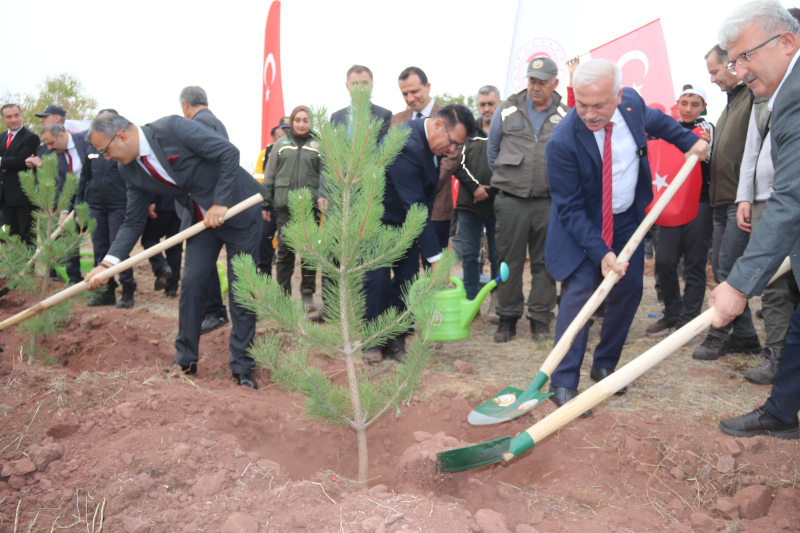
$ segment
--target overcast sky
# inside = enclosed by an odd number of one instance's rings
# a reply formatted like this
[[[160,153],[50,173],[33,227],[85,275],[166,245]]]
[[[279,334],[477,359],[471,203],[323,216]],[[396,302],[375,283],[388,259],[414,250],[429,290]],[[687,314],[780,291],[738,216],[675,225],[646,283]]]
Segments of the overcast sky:
[[[38,0],[34,7],[28,2],[0,0],[0,18],[3,22],[4,55],[0,67],[0,92],[34,92],[44,77],[67,73],[78,78],[101,108],[113,107],[130,120],[142,124],[170,114],[180,114],[178,95],[185,85],[200,85],[207,91],[211,110],[225,123],[233,143],[241,150],[243,167],[252,172],[260,148],[261,86],[265,22],[271,0],[208,2],[174,0],[115,2]],[[485,83],[504,87],[518,0],[435,0],[412,2],[349,0],[283,0],[281,46],[284,99],[287,114],[295,105],[325,106],[332,112],[350,103],[344,84],[346,71],[353,63],[366,64],[375,74],[374,102],[397,113],[406,107],[396,83],[398,72],[412,64],[426,71],[434,93],[472,94]],[[575,49],[569,55],[585,52],[657,18],[661,18],[675,87],[688,83],[704,85],[709,96],[709,118],[715,120],[725,103],[725,97],[709,81],[703,56],[716,42],[717,31],[724,16],[743,0],[586,0],[580,11],[570,10],[570,0],[562,0],[564,18],[542,24],[575,24]]]

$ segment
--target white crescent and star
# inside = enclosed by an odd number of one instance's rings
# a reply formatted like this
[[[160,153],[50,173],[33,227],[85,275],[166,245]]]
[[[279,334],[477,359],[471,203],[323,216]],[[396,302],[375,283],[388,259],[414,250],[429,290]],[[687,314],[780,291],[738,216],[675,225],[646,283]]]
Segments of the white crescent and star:
[[[270,93],[269,86],[274,82],[276,74],[276,64],[275,59],[272,53],[269,53],[266,58],[264,62],[263,80],[265,87],[265,101],[269,101],[269,95]],[[272,76],[271,80],[267,83],[267,69],[271,64],[272,70]]]
[[[639,50],[631,50],[622,55],[617,62],[620,69],[622,69],[627,62],[634,60],[638,60],[643,63],[645,71],[643,76],[646,76],[649,69],[649,61],[645,53]],[[632,84],[633,89],[640,93],[643,85]]]
[[[668,175],[661,176],[657,173],[654,175],[656,176],[652,183],[656,188],[657,193],[661,191],[662,187],[668,187],[669,185],[667,182]]]

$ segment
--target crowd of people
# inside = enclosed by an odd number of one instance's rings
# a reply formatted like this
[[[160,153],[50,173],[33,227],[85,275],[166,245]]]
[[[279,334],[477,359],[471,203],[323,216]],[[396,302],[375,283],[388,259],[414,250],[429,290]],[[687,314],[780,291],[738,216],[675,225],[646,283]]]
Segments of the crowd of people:
[[[707,95],[701,84],[684,84],[676,104],[677,119],[647,106],[636,91],[622,87],[619,67],[611,62],[571,60],[564,98],[557,63],[545,56],[531,58],[527,70],[528,87],[504,100],[491,84],[477,90],[478,118],[463,104],[439,105],[431,95],[431,85],[423,69],[411,66],[400,73],[396,83],[408,107],[397,114],[371,103],[371,115],[382,121],[381,138],[393,127],[408,127],[409,137],[397,158],[386,170],[383,224],[399,227],[413,204],[428,207],[428,223],[407,254],[391,267],[369,272],[365,279],[366,319],[373,319],[391,307],[403,308],[402,289],[424,265],[435,265],[456,230],[460,236],[466,297],[474,299],[480,288],[484,261],[495,278],[501,260],[509,264],[510,278],[495,290],[491,303],[498,344],[516,337],[518,320],[527,314],[531,339],[560,338],[607,273],[618,272],[620,280],[607,296],[600,341],[594,351],[590,378],[598,382],[614,372],[643,293],[644,245],[623,265],[616,258],[643,219],[654,194],[646,141],[660,138],[701,161],[702,184],[695,217],[687,224],[658,228],[655,269],[664,315],[647,328],[648,336],[668,335],[698,316],[704,304],[708,255],[717,287],[708,303],[717,305],[714,326],[703,340],[696,338],[692,358],[709,361],[727,354],[761,354],[761,362],[743,376],[754,383],[775,385],[766,407],[721,423],[722,430],[735,435],[769,434],[800,439],[797,416],[800,407],[800,294],[797,283],[800,265],[765,289],[766,282],[786,255],[798,253],[799,186],[792,182],[800,154],[795,125],[800,85],[794,66],[800,44],[799,10],[787,10],[774,0],[756,0],[738,9],[725,20],[719,42],[703,57],[711,80],[728,98],[716,125],[705,120]],[[87,305],[132,308],[136,283],[130,270],[119,275],[123,295],[117,302],[113,277],[106,285],[96,274],[126,258],[140,237],[145,248],[199,220],[210,229],[187,241],[180,292],[182,246],[151,259],[156,288],[169,297],[181,296],[175,372],[196,373],[198,336],[229,323],[215,274],[217,257],[224,243],[228,256],[243,252],[255,257],[260,271],[271,276],[274,255],[277,282],[290,294],[295,257],[280,235],[289,218],[288,192],[303,187],[311,191],[321,216],[327,205],[321,181],[322,158],[307,106],[299,105],[276,126],[255,171],[263,176],[263,186],[239,166],[239,151],[228,141],[225,126],[209,111],[207,95],[200,87],[186,87],[179,98],[184,118],[168,117],[139,127],[110,109],[99,112],[86,135],[71,135],[64,127],[65,110],[53,104],[41,112],[41,138],[22,127],[20,106],[3,104],[2,117],[9,131],[0,135],[0,205],[11,232],[32,243],[31,222],[33,207],[20,189],[17,172],[41,166],[43,154],[58,153],[60,185],[68,172],[81,176],[76,202],[87,201],[98,228],[92,236],[96,267],[87,277],[95,294]],[[229,298],[232,322],[230,367],[238,384],[257,388],[251,358],[245,353],[255,331],[255,317]],[[576,396],[591,323],[586,325],[551,378],[552,399],[559,407]],[[325,320],[325,306],[315,310],[316,273],[302,264],[301,298],[313,321]],[[406,334],[364,352],[366,363],[404,358]],[[746,299],[761,292],[766,335],[762,346]],[[346,89],[373,84],[373,72],[356,64],[346,72]],[[264,203],[224,222],[225,210],[258,191]],[[348,125],[350,106],[331,114],[332,123]],[[526,260],[530,264],[531,288],[525,298],[522,281]],[[67,269],[71,283],[81,280],[76,257]],[[452,178],[459,182],[457,197],[453,198]]]

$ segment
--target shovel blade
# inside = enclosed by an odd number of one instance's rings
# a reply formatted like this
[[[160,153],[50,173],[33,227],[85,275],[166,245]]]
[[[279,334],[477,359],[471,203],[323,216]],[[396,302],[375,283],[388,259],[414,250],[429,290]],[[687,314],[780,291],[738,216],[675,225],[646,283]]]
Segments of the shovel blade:
[[[525,391],[511,387],[507,387],[482,404],[475,408],[468,416],[468,422],[473,425],[489,425],[508,421],[523,415],[540,404],[553,393],[543,393],[539,391],[548,380],[547,375],[540,371]]]
[[[438,454],[437,461],[437,469],[441,472],[455,472],[469,469],[503,460],[503,454],[508,453],[510,449],[511,437],[506,436],[501,438],[479,444],[445,451]]]

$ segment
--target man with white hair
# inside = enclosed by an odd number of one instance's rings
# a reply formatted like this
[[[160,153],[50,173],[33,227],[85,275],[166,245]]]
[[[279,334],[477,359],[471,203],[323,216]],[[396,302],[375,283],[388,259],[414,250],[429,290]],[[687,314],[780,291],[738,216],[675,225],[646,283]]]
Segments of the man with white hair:
[[[645,216],[644,208],[653,200],[651,174],[647,154],[646,134],[666,140],[688,154],[696,154],[702,162],[708,153],[708,144],[670,117],[647,106],[635,90],[621,87],[621,73],[618,66],[608,61],[597,60],[579,65],[573,80],[576,103],[553,134],[546,148],[546,164],[552,203],[545,247],[545,264],[551,275],[560,282],[562,292],[555,337],[557,343],[603,277],[614,271],[620,275],[620,280],[608,295],[600,342],[595,349],[590,377],[597,382],[614,372],[626,337],[641,298],[644,261],[643,246],[639,246],[628,263],[618,265],[617,256]],[[552,376],[551,398],[559,407],[576,396],[589,328],[585,326]]]
[[[774,0],[758,0],[741,6],[725,19],[719,34],[720,45],[727,50],[731,59],[729,69],[748,86],[756,97],[769,97],[768,107],[772,110],[771,129],[771,154],[774,166],[773,193],[767,202],[762,218],[755,227],[743,256],[738,259],[726,280],[712,292],[708,305],[715,307],[713,322],[714,327],[724,326],[742,313],[750,296],[760,294],[787,255],[794,259],[792,266],[795,279],[800,281],[800,262],[796,261],[800,248],[800,183],[796,178],[800,170],[800,137],[797,123],[800,118],[800,68],[795,68],[800,48],[800,25],[780,3]],[[794,311],[780,367],[775,377],[772,393],[764,405],[744,415],[720,421],[720,428],[723,432],[738,436],[768,435],[789,439],[800,439],[798,416],[800,409],[800,312],[799,308]]]

